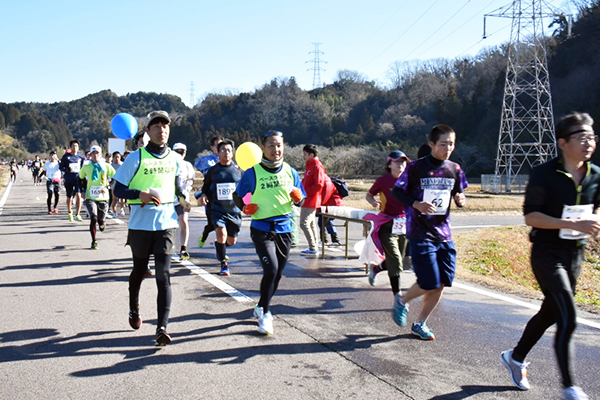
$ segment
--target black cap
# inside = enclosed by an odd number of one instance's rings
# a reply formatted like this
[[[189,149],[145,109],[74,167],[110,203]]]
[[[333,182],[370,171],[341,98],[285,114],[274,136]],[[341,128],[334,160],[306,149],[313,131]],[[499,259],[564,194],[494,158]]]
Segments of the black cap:
[[[398,150],[394,150],[388,155],[388,159],[397,160],[401,158],[406,158],[408,161],[409,159],[402,151]]]

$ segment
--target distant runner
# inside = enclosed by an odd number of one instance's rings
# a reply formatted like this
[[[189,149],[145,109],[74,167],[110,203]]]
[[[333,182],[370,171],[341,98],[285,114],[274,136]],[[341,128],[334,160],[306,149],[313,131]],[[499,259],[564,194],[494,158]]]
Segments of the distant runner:
[[[49,154],[51,159],[45,163],[41,170],[41,176],[46,175],[47,199],[48,215],[53,213],[51,206],[52,204],[52,197],[54,194],[54,214],[59,214],[58,205],[60,192],[61,178],[60,164],[59,164],[56,151],[51,151]]]

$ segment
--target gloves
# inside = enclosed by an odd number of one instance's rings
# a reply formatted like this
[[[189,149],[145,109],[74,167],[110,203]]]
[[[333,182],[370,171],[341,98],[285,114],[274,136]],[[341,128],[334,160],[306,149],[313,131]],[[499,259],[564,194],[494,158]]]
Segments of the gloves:
[[[253,203],[252,203],[245,205],[243,208],[243,212],[247,215],[252,215],[256,213],[258,209],[258,205]]]
[[[295,188],[290,192],[290,196],[295,204],[301,201],[303,197],[302,198],[302,193],[300,189],[299,188]]]

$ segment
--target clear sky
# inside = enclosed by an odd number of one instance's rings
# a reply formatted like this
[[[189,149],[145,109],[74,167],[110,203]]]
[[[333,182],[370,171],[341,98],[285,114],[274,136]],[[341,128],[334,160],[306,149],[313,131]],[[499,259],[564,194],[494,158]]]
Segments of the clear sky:
[[[482,40],[483,15],[510,4],[511,0],[201,0],[54,0],[0,0],[0,102],[45,102],[71,101],[108,88],[119,95],[143,91],[177,95],[189,106],[192,81],[196,100],[209,93],[253,91],[273,79],[295,77],[302,89],[313,89],[314,43],[320,43],[321,83],[332,83],[339,69],[357,71],[382,85],[390,83],[386,76],[394,62],[475,55],[483,48],[509,41],[511,19],[505,18],[487,18],[488,39]],[[566,0],[546,1],[569,12]]]

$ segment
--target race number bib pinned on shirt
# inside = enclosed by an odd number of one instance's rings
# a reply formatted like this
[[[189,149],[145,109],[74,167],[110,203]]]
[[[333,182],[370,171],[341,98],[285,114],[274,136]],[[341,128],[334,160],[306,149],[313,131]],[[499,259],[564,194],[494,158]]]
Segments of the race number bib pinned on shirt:
[[[588,204],[586,205],[573,205],[575,206],[566,205],[563,207],[563,211],[561,217],[563,219],[579,220],[580,219],[591,219],[593,215],[593,204]],[[587,238],[588,235],[575,230],[569,229],[559,229],[559,236],[561,239],[572,240],[578,240]]]
[[[79,173],[80,169],[80,163],[78,162],[74,163],[69,163],[69,171],[72,173]]]
[[[229,182],[231,183],[217,183],[216,188],[217,196],[217,200],[221,201],[224,200],[233,200],[233,194],[236,188],[236,184],[233,182]]]
[[[90,198],[92,199],[101,198],[104,192],[104,187],[102,186],[91,186],[90,189]]]
[[[392,234],[401,235],[406,235],[406,218],[404,217],[394,218],[392,229]]]
[[[438,190],[428,189],[424,189],[423,201],[433,204],[436,208],[436,211],[428,215],[445,215],[447,211],[450,204],[451,191],[447,189]]]

